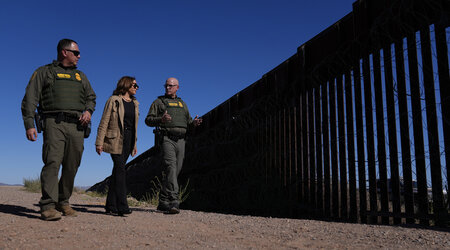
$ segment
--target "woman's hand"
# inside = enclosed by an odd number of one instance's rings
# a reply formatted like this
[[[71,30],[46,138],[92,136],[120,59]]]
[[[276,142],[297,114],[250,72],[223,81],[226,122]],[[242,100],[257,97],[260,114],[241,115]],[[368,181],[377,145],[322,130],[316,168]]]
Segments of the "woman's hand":
[[[97,151],[98,155],[102,155],[101,154],[103,151],[103,146],[96,145],[98,146],[96,146],[96,153]]]

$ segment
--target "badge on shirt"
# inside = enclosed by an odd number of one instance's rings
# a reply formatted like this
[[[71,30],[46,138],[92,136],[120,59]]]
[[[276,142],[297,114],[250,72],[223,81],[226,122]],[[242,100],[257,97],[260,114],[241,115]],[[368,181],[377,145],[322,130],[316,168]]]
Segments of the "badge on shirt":
[[[75,78],[79,81],[81,81],[81,77],[79,73],[75,73]]]
[[[66,74],[58,73],[57,76],[59,78],[70,79],[71,77],[71,75],[70,74]]]

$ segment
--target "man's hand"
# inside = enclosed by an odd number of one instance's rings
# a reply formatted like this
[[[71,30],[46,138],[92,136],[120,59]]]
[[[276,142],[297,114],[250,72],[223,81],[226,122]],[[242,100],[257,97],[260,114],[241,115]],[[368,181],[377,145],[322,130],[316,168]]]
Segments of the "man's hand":
[[[193,121],[193,125],[195,126],[199,126],[202,122],[202,118],[198,118],[198,114],[194,119]]]
[[[98,155],[102,155],[101,154],[103,151],[103,146],[96,145],[98,146],[96,146],[96,153],[97,151]]]
[[[81,124],[81,125],[85,126],[89,123],[91,119],[91,115],[89,111],[84,111],[82,115],[79,120],[80,120]]]
[[[166,110],[162,117],[162,123],[170,122],[172,120],[171,116],[167,113],[167,110]]]
[[[29,128],[31,129],[27,129],[26,132],[26,136],[28,140],[32,141],[36,141],[37,139],[37,132],[35,128]]]
[[[137,153],[137,148],[134,148],[132,151],[132,154],[131,154],[133,158]]]

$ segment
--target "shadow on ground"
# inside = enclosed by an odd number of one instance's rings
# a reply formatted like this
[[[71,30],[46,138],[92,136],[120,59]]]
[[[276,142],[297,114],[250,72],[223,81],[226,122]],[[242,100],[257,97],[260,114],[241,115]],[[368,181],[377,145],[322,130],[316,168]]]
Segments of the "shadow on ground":
[[[13,205],[10,205],[0,204],[0,213],[3,213],[15,215],[30,218],[40,218],[39,214],[39,210],[33,210],[25,207]]]

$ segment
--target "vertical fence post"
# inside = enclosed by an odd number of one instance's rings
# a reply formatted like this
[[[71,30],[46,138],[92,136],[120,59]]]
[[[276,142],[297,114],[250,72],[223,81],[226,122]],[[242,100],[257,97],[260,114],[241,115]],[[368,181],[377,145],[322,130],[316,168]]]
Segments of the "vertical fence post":
[[[407,98],[406,85],[403,44],[402,40],[395,41],[395,58],[396,64],[397,86],[398,100],[400,124],[400,137],[401,141],[402,163],[404,186],[405,212],[406,214],[406,223],[414,223],[414,201],[412,177],[411,155],[409,127]]]
[[[445,164],[446,168],[446,174],[447,192],[450,191],[450,124],[450,86],[449,65],[448,50],[445,26],[443,23],[439,22],[440,23],[435,24],[435,32],[436,46],[438,67],[439,83],[441,104],[442,118],[442,123],[444,139]],[[447,213],[447,219],[445,220],[450,220]]]
[[[318,83],[314,90],[315,96],[315,122],[316,128],[315,126],[316,138],[316,155],[317,183],[317,201],[318,215],[323,216],[323,178],[322,155],[322,146],[323,148],[321,133],[321,117],[320,94],[320,86]]]
[[[341,218],[347,221],[348,217],[348,206],[347,183],[347,173],[346,150],[345,125],[344,111],[345,112],[343,93],[343,84],[342,75],[339,73],[336,80],[337,98],[338,122],[338,129],[339,133],[338,137],[339,147],[339,159],[340,181],[340,196]]]
[[[421,28],[420,32],[423,72],[425,94],[428,140],[429,149],[432,187],[433,211],[436,224],[441,226],[445,225],[446,212],[444,206],[442,186],[442,180],[440,158],[440,153],[436,106],[435,90],[434,86],[432,58],[431,51],[430,33],[429,26]]]
[[[310,203],[311,207],[315,209],[317,208],[316,199],[316,185],[315,160],[315,138],[314,115],[314,105],[313,94],[314,88],[310,87],[308,90],[308,106],[309,120],[308,118],[309,126],[309,166],[309,170],[310,179],[309,177],[310,189]]]
[[[418,68],[418,63],[416,45],[416,33],[410,33],[407,37],[409,71],[410,75],[411,99],[411,103],[413,115],[414,143],[416,169],[416,173],[418,188],[418,197],[419,215],[421,224],[425,225],[429,225],[429,220],[424,218],[428,216],[427,182],[424,149],[423,129],[422,122],[422,112],[420,96],[420,90]]]
[[[328,82],[325,82],[322,86],[322,120],[323,142],[323,158],[324,180],[324,214],[327,218],[331,216],[331,204],[330,200],[331,198],[331,194],[330,187],[331,189],[330,176],[330,159],[329,148],[328,115]]]
[[[393,207],[394,218],[393,220],[394,224],[399,224],[401,221],[400,215],[401,213],[400,190],[400,181],[398,165],[397,136],[394,95],[392,66],[391,45],[386,43],[383,49],[384,66],[385,76],[386,102],[387,107],[388,129],[389,150],[390,166],[391,175],[390,184],[390,189],[389,191],[392,198],[391,200]]]
[[[349,217],[352,222],[356,222],[358,217],[357,207],[356,192],[357,189],[356,184],[355,156],[354,139],[353,113],[352,94],[352,84],[351,75],[350,71],[346,71],[345,76],[345,94],[346,112],[347,134],[348,163],[349,179],[349,184],[350,206],[350,210]]]
[[[335,78],[329,82],[329,92],[330,126],[329,128],[330,132],[331,157],[332,179],[332,198],[333,218],[340,218],[339,209],[340,208],[339,203],[339,189],[338,164],[337,145],[336,122],[336,118],[335,83]]]
[[[370,206],[371,216],[370,223],[377,223],[379,219],[375,215],[378,211],[377,197],[376,178],[375,154],[374,141],[373,117],[372,96],[371,84],[370,69],[370,63],[369,56],[367,53],[363,58],[363,65],[364,87],[364,102],[365,106],[366,126],[367,147],[368,161],[369,186],[370,202]]]
[[[389,224],[389,218],[386,214],[389,212],[388,196],[387,179],[386,152],[385,147],[386,143],[385,138],[384,119],[383,102],[383,97],[381,79],[380,53],[377,48],[373,54],[374,80],[375,103],[376,107],[376,118],[377,136],[377,140],[379,175],[379,180],[380,187],[376,187],[379,189],[381,201],[381,212],[386,215],[382,216],[382,224]]]

